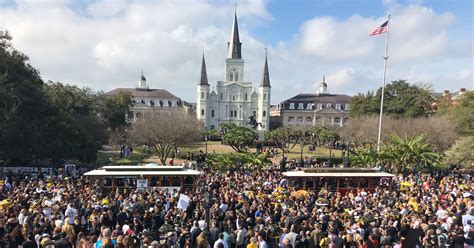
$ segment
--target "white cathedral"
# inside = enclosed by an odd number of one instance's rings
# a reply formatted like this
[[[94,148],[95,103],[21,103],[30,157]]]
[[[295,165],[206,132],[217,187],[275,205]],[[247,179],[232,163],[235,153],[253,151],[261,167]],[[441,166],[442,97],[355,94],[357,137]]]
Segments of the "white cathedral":
[[[269,127],[271,90],[267,58],[265,53],[265,59],[262,78],[257,92],[253,89],[252,82],[244,81],[244,61],[242,57],[242,43],[240,43],[236,12],[235,12],[230,40],[228,43],[228,53],[225,65],[225,80],[217,82],[216,89],[211,92],[208,81],[204,56],[202,58],[201,76],[197,88],[197,103],[196,110],[197,118],[202,121],[206,129],[211,129],[218,128],[221,123],[234,123],[237,125],[247,125],[250,116],[255,115],[257,122],[262,124],[257,127],[258,130],[267,130]]]

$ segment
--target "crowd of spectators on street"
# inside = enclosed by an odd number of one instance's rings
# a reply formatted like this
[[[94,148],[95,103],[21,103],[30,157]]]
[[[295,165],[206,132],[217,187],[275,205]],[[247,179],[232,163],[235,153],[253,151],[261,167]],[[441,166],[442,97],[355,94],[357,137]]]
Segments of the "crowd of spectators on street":
[[[356,189],[345,195],[323,189],[298,195],[278,169],[262,169],[254,171],[240,170],[225,173],[202,167],[204,173],[199,177],[196,188],[176,191],[152,190],[144,191],[128,190],[105,192],[80,175],[76,178],[53,175],[38,175],[35,179],[28,175],[8,174],[3,178],[0,196],[0,247],[77,247],[81,248],[96,247],[190,247],[211,248],[322,247],[340,248],[345,247],[408,247],[457,248],[474,247],[474,208],[472,175],[455,171],[447,173],[426,174],[416,173],[396,176],[394,189],[378,188],[372,193],[363,189]],[[181,193],[187,195],[190,200],[187,209],[179,209],[177,203]],[[210,196],[210,202],[206,203],[202,197],[206,191]],[[410,187],[401,187],[402,183],[409,183]]]

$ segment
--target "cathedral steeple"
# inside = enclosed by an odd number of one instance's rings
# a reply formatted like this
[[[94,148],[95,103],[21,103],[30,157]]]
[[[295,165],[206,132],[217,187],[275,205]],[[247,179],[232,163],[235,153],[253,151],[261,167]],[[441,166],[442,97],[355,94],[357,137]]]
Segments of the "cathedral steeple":
[[[202,62],[201,75],[200,80],[198,85],[207,85],[209,86],[208,80],[206,67],[205,63],[204,52],[202,58]]]
[[[242,58],[241,53],[241,47],[242,43],[240,42],[239,35],[236,10],[234,14],[234,19],[232,29],[230,40],[228,43],[228,54],[227,58],[230,59],[240,59]]]
[[[271,87],[270,84],[270,80],[268,67],[267,56],[267,50],[265,47],[265,60],[263,72],[262,78],[260,83],[260,87]]]

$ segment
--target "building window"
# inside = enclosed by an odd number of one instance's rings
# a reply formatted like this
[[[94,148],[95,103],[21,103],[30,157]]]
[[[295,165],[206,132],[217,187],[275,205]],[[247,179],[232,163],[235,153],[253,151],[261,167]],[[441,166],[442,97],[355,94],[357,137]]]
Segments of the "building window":
[[[233,74],[231,72],[229,81],[233,81]]]
[[[299,123],[303,123],[303,116],[302,118],[301,116],[297,118],[297,122]]]
[[[266,117],[266,111],[263,111],[263,117]]]
[[[307,110],[312,110],[313,104],[312,103],[308,103],[307,106]]]
[[[205,112],[205,110],[203,109],[201,109],[201,116],[204,116]]]
[[[334,125],[336,126],[340,126],[340,119],[341,118],[337,117],[335,118],[334,119]]]
[[[298,105],[298,109],[302,110],[303,108],[304,110],[304,104],[303,103],[299,103]]]
[[[306,122],[310,124],[312,123],[312,118],[310,117],[306,117]]]
[[[152,108],[155,104],[153,100],[150,100],[150,106],[152,106]]]
[[[223,93],[220,93],[220,99],[223,100]]]
[[[316,117],[316,124],[322,124],[322,118],[320,117]]]
[[[201,99],[205,99],[205,92],[201,92]]]
[[[350,110],[349,104],[345,104],[345,109],[346,111]]]
[[[266,100],[267,96],[266,98],[266,94],[263,94],[263,100]]]
[[[331,103],[327,103],[326,108],[331,108]]]
[[[289,125],[293,125],[295,121],[295,118],[292,116],[291,115],[288,119],[288,123]]]
[[[336,108],[337,110],[341,110],[341,104],[336,104]]]
[[[213,108],[211,111],[211,117],[214,117],[215,116],[215,112]]]
[[[294,103],[290,103],[289,109],[295,109],[295,107]]]
[[[236,96],[234,96],[232,98],[234,102],[236,100]]]
[[[235,76],[235,81],[239,81],[238,71],[237,73],[236,71]]]
[[[246,93],[244,97],[245,101],[247,101],[248,97],[248,95]]]
[[[346,116],[343,120],[343,124],[344,126],[349,124],[349,118],[347,117]]]

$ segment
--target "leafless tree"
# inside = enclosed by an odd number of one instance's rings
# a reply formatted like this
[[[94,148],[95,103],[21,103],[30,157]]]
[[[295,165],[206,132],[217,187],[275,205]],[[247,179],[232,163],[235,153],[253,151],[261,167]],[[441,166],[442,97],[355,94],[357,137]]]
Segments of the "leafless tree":
[[[195,116],[191,115],[180,110],[146,114],[141,119],[132,125],[131,140],[137,145],[144,145],[150,153],[157,155],[160,159],[161,163],[165,164],[167,158],[169,158],[175,150],[179,147],[191,144],[199,140],[202,133],[202,124],[197,120]]]

